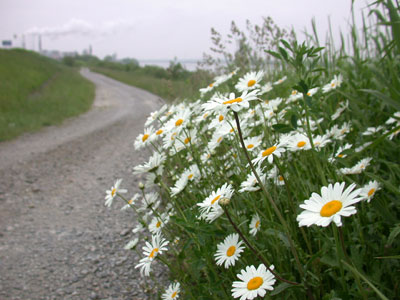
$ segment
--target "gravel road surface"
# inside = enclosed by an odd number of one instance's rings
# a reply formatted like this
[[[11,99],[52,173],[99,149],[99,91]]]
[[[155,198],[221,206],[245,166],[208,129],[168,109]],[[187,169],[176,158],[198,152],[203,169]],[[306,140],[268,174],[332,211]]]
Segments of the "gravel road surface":
[[[143,90],[132,87],[87,70],[82,70],[82,74],[96,84],[96,97],[92,109],[84,115],[67,120],[60,126],[48,127],[36,133],[24,135],[12,141],[0,143],[0,299],[148,299],[141,287],[143,281],[134,266],[139,259],[134,252],[122,248],[132,237],[131,229],[136,225],[131,211],[120,211],[121,203],[109,208],[104,207],[105,190],[110,188],[116,178],[125,178],[121,187],[129,189],[130,195],[137,191],[137,180],[131,175],[132,167],[146,160],[146,153],[135,152],[132,144],[137,135],[143,131],[143,125],[149,113],[159,108],[164,103],[160,98]]]

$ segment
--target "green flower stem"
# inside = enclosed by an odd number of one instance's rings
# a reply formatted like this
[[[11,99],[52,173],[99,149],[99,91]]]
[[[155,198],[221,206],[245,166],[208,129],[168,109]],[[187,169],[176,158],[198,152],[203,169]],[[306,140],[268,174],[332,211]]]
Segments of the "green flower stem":
[[[332,223],[332,228],[334,236],[336,247],[336,254],[337,262],[339,266],[342,287],[346,294],[348,294],[348,290],[346,282],[344,276],[344,272],[343,265],[341,261],[344,257],[344,254],[341,247],[338,236],[338,229],[336,225],[337,224]]]
[[[236,225],[233,221],[230,215],[226,206],[222,207],[229,221],[235,230],[237,232],[248,247],[256,256],[266,267],[278,280],[285,282],[292,285],[300,285],[299,283],[290,281],[285,279],[281,277],[269,267],[271,265],[270,264],[257,249],[250,244],[250,243],[241,231]]]
[[[285,220],[279,210],[276,204],[269,193],[267,191],[261,180],[258,175],[252,162],[250,158],[244,143],[242,133],[240,128],[240,124],[237,112],[233,111],[237,125],[238,132],[241,144],[249,164],[261,188],[272,206],[274,210],[285,230],[290,246],[291,250],[296,262],[300,275],[304,277],[304,272],[299,260],[299,258],[289,231],[289,228]]]

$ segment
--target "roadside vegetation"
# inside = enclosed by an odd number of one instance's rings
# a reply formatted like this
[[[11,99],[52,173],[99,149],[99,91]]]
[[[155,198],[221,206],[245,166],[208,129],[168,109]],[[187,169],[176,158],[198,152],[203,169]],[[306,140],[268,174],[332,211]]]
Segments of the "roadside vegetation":
[[[106,205],[130,210],[139,222],[126,248],[137,252],[141,258],[135,266],[148,281],[156,299],[322,299],[400,299],[400,155],[400,20],[398,3],[387,0],[371,2],[364,12],[362,29],[351,26],[349,35],[336,42],[330,34],[323,45],[315,27],[303,42],[292,33],[280,31],[268,17],[262,25],[248,25],[245,31],[233,24],[231,34],[225,38],[213,30],[213,52],[204,63],[220,73],[200,89],[200,96],[161,107],[150,115],[134,144],[138,151],[153,152],[148,161],[134,167],[134,173],[145,179],[139,186],[139,193],[125,181],[117,180],[106,193]],[[169,269],[170,283],[160,284],[153,273],[154,264],[162,264]],[[225,44],[226,39],[229,45],[239,45],[232,53]]]
[[[68,62],[69,64],[89,67],[92,71],[97,72],[122,82],[148,91],[159,96],[169,102],[182,100],[197,94],[199,96],[199,88],[206,84],[212,77],[211,73],[205,70],[189,71],[184,68],[179,62],[171,61],[170,65],[167,69],[157,66],[148,66],[140,67],[138,62],[134,59],[124,59],[116,61],[110,57],[106,57],[102,60],[92,56],[78,56],[71,61],[71,57]]]
[[[9,140],[25,132],[35,131],[45,126],[59,124],[67,118],[81,114],[90,108],[94,99],[94,85],[79,74],[78,70],[64,65],[54,60],[42,56],[34,52],[23,50],[0,50],[0,141]]]

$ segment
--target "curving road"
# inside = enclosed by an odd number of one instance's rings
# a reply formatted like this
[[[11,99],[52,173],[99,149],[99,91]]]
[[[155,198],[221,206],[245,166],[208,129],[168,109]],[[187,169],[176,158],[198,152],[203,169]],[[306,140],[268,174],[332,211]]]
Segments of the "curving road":
[[[144,283],[133,266],[139,260],[133,252],[124,250],[123,246],[132,238],[131,230],[136,223],[130,211],[120,211],[121,203],[115,203],[112,208],[104,207],[105,190],[110,188],[116,178],[124,178],[123,185],[131,193],[137,192],[137,179],[131,175],[132,167],[144,161],[147,153],[135,153],[132,144],[137,135],[143,131],[143,125],[149,113],[159,108],[164,103],[160,98],[143,90],[126,85],[85,69],[80,73],[96,84],[96,97],[92,109],[86,114],[68,120],[58,127],[48,127],[37,133],[24,135],[13,141],[0,143],[0,299],[147,299],[140,286]]]

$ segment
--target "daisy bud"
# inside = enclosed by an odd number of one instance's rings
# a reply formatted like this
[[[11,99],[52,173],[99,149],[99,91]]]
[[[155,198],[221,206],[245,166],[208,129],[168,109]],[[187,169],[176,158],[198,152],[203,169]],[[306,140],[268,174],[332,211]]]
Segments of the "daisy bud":
[[[143,183],[141,182],[140,181],[138,185],[139,189],[144,190],[145,187]]]
[[[230,198],[228,198],[224,197],[224,198],[219,199],[218,204],[223,205],[228,205],[230,202]]]

